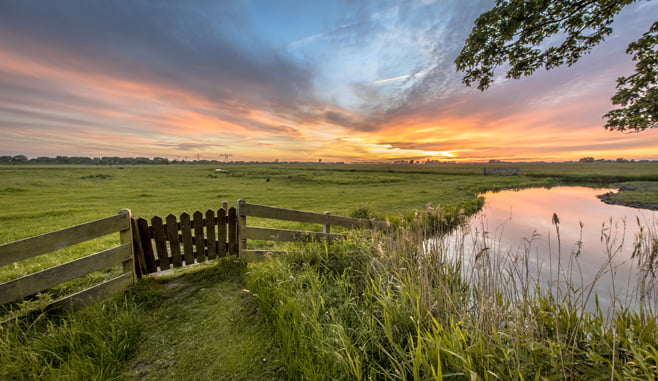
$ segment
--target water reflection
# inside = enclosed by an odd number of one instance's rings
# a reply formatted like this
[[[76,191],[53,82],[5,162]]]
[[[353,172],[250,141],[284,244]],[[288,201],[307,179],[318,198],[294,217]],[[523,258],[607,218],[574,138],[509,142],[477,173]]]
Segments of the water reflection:
[[[523,264],[524,268],[530,269],[531,284],[558,289],[557,285],[569,285],[578,289],[586,288],[596,279],[593,290],[598,296],[603,310],[609,306],[613,297],[620,303],[629,306],[633,305],[637,267],[631,259],[639,223],[645,226],[656,226],[656,212],[603,203],[595,196],[614,190],[579,187],[555,187],[550,189],[540,188],[484,193],[486,201],[483,211],[471,220],[469,227],[454,233],[442,243],[453,256],[461,256],[468,276],[477,276],[476,256],[485,254],[501,268],[510,263]],[[594,295],[586,304],[589,310],[594,308]],[[523,282],[524,274],[520,273],[513,281]],[[554,225],[554,215],[560,221]]]

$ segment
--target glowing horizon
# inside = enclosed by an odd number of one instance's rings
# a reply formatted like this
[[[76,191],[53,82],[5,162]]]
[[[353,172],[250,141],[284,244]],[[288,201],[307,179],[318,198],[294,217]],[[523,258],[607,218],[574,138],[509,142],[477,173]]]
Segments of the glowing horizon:
[[[610,110],[616,77],[629,74],[633,65],[624,47],[643,33],[658,10],[657,3],[636,3],[624,10],[614,25],[615,33],[577,64],[519,80],[499,80],[485,93],[463,86],[452,62],[478,14],[492,6],[492,1],[466,7],[458,1],[416,1],[366,5],[300,3],[296,5],[293,22],[289,6],[265,2],[208,4],[129,2],[116,3],[92,2],[83,9],[71,1],[35,4],[22,2],[0,5],[0,155],[61,156],[187,157],[221,161],[225,152],[235,161],[391,161],[395,160],[482,161],[571,161],[584,157],[658,160],[658,133],[655,129],[633,134],[605,131],[601,116]]]

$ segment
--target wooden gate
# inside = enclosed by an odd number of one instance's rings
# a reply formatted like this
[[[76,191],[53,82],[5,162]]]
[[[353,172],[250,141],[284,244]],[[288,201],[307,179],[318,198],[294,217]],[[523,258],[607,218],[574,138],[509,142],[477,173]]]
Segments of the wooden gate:
[[[136,269],[139,276],[206,261],[232,254],[237,256],[238,250],[236,208],[229,208],[224,202],[224,207],[217,210],[209,209],[204,213],[197,211],[191,214],[183,213],[178,216],[170,214],[165,218],[155,216],[149,221],[144,218],[133,219],[133,245],[138,265]]]

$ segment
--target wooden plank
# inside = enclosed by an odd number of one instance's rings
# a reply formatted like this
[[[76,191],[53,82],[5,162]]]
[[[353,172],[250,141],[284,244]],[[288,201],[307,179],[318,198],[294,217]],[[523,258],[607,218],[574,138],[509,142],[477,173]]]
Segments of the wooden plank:
[[[290,230],[255,227],[247,227],[241,227],[241,232],[246,239],[284,241],[298,241],[307,242],[328,239],[330,240],[344,238],[344,235],[340,234],[314,232],[310,232]]]
[[[139,236],[142,249],[145,261],[146,266],[146,270],[145,274],[157,272],[157,267],[150,233],[148,223],[146,219],[139,217],[136,222],[138,235]],[[160,230],[162,231],[163,244],[164,242],[164,231]],[[168,259],[167,261],[167,269],[168,267]],[[165,249],[166,251],[166,244]]]
[[[72,227],[9,243],[0,246],[0,266],[16,262],[70,246],[79,243],[117,232],[123,229],[128,229],[130,224],[130,219],[128,213],[121,212],[120,214],[86,223]]]
[[[247,249],[247,237],[242,235],[241,228],[247,226],[246,214],[242,210],[246,204],[245,200],[239,199],[237,205],[237,232],[238,244],[239,246],[237,251],[241,252]]]
[[[223,257],[227,255],[227,222],[226,209],[220,208],[217,212],[217,251],[219,257]]]
[[[306,223],[312,223],[326,225],[331,225],[355,228],[376,228],[382,230],[389,230],[389,224],[384,221],[374,221],[370,220],[324,214],[285,209],[268,206],[245,203],[241,205],[240,211],[244,216],[248,216],[273,219]]]
[[[180,221],[182,237],[183,249],[183,254],[186,265],[194,264],[194,250],[193,246],[191,225],[190,216],[186,211],[180,215]]]
[[[123,245],[97,253],[69,262],[34,273],[8,282],[0,284],[0,304],[5,304],[17,300],[63,283],[102,269],[116,265],[132,258],[130,244],[123,244]]]
[[[154,239],[157,252],[158,259],[160,271],[168,270],[170,268],[170,264],[169,257],[166,244],[166,232],[163,223],[162,218],[158,216],[154,216],[151,220],[151,227],[153,239]]]
[[[193,224],[195,243],[196,254],[197,262],[201,263],[206,260],[206,255],[205,253],[206,247],[204,235],[204,226],[203,215],[200,211],[196,211],[193,215]]]
[[[205,214],[205,222],[207,241],[207,251],[208,259],[212,260],[216,258],[217,254],[216,230],[215,229],[216,222],[215,218],[215,214],[212,209],[208,209]]]
[[[167,227],[167,235],[170,245],[171,255],[174,268],[175,267],[182,267],[182,260],[180,248],[180,243],[178,237],[177,219],[175,215],[170,214],[166,217]]]
[[[99,300],[106,298],[126,289],[132,284],[132,274],[126,273],[119,276],[87,289],[63,298],[49,305],[47,309],[51,310],[55,309],[74,308],[79,308],[93,303]]]
[[[129,223],[127,228],[122,229],[119,233],[121,245],[129,245],[131,254],[129,259],[123,261],[122,265],[124,273],[130,273],[133,277],[134,282],[134,275],[136,272],[136,264],[134,258],[134,250],[132,245],[133,241],[132,229],[132,225],[133,224]],[[126,213],[130,223],[132,219],[132,214],[130,209],[122,209],[121,212]]]
[[[148,272],[145,258],[138,229],[137,228],[137,222],[135,218],[131,218],[132,232],[132,242],[134,255],[136,275],[138,279],[141,279],[142,275],[147,274]]]
[[[268,206],[246,203],[242,203],[239,212],[245,216],[248,216],[282,220],[309,223],[324,224],[328,224],[328,216],[323,214],[293,210],[279,208]]]
[[[323,227],[323,233],[331,233],[331,225],[327,224],[326,223]],[[330,214],[330,212],[326,211],[322,214],[329,216]]]
[[[228,211],[227,225],[228,245],[228,254],[233,255],[237,255],[239,252],[238,240],[237,231],[237,213],[235,207],[231,207]]]

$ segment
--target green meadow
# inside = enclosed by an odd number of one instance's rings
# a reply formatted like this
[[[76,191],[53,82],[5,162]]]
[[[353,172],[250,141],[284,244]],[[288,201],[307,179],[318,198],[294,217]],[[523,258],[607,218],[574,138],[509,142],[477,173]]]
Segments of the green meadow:
[[[122,208],[130,208],[134,215],[147,217],[220,207],[223,200],[233,206],[240,197],[252,203],[319,212],[329,211],[335,214],[348,215],[358,208],[365,208],[380,216],[392,216],[423,208],[428,203],[450,207],[472,203],[477,194],[482,191],[533,186],[548,186],[569,183],[606,184],[636,181],[658,182],[658,164],[652,163],[574,164],[514,164],[509,166],[521,169],[521,176],[482,176],[483,165],[453,164],[447,165],[222,165],[227,172],[215,172],[216,167],[163,165],[114,167],[100,166],[0,166],[0,219],[4,227],[0,233],[0,244],[117,213]],[[642,197],[645,202],[658,203],[654,192],[649,192]]]
[[[613,316],[585,313],[577,298],[582,289],[567,297],[541,293],[517,295],[504,285],[509,281],[497,275],[516,269],[485,268],[487,282],[468,282],[460,277],[459,264],[448,264],[442,251],[419,256],[419,247],[426,237],[479,210],[483,191],[569,184],[622,187],[620,193],[610,196],[615,202],[649,206],[658,205],[658,163],[612,163],[506,164],[376,165],[227,164],[217,167],[189,165],[115,166],[0,166],[0,244],[112,215],[127,207],[137,216],[147,217],[219,208],[224,200],[234,207],[238,198],[257,204],[367,218],[389,219],[396,228],[392,237],[367,237],[355,233],[344,243],[328,246],[319,244],[295,247],[295,253],[281,259],[246,265],[227,259],[147,278],[125,293],[79,311],[46,315],[38,313],[39,303],[99,281],[111,275],[110,269],[23,302],[2,307],[2,320],[11,319],[0,328],[0,379],[445,379],[626,379],[649,379],[657,374],[656,311],[620,311]],[[0,281],[5,281],[97,251],[117,241],[119,237],[108,237],[1,268]],[[520,168],[519,176],[483,176],[484,166]],[[258,226],[299,227],[261,219]],[[655,238],[655,227],[647,227]]]

